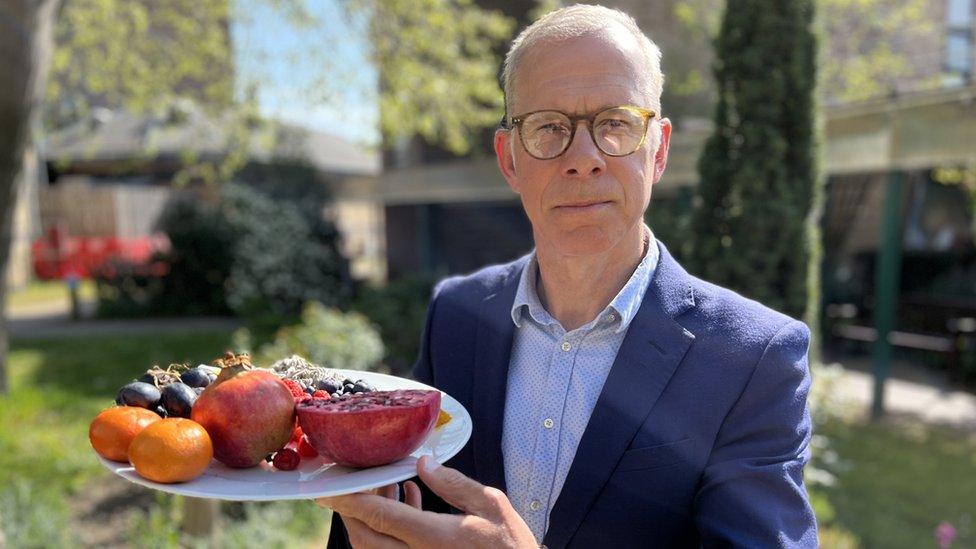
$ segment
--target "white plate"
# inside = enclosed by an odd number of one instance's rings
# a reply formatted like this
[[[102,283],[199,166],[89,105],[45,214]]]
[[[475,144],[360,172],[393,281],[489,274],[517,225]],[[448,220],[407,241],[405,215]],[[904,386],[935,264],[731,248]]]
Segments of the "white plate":
[[[246,469],[229,468],[214,460],[203,475],[189,482],[177,484],[162,484],[149,481],[138,475],[130,464],[114,462],[98,457],[102,464],[112,472],[132,482],[161,491],[188,496],[239,501],[260,501],[306,499],[355,493],[405,480],[415,476],[417,459],[423,455],[431,455],[441,464],[459,452],[469,439],[472,432],[472,421],[469,414],[460,403],[443,392],[441,408],[452,416],[451,421],[432,432],[426,441],[411,455],[395,463],[366,469],[353,469],[325,463],[322,458],[303,458],[300,466],[295,471],[277,471],[264,461],[258,466]],[[405,389],[434,389],[416,381],[370,372],[339,370],[348,378],[365,380],[380,390]]]

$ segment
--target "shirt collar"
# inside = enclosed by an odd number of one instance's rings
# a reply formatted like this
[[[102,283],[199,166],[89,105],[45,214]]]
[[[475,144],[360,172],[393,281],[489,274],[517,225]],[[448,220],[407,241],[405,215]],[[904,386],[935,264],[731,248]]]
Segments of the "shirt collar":
[[[610,303],[597,318],[606,318],[611,311],[615,312],[618,318],[613,322],[618,322],[614,332],[619,333],[627,329],[639,309],[650,281],[659,261],[660,253],[655,239],[650,229],[645,224],[645,234],[648,238],[648,250],[627,282]],[[558,323],[542,305],[537,293],[538,263],[534,249],[521,275],[511,311],[513,323],[520,329],[526,312],[537,323],[544,326]]]

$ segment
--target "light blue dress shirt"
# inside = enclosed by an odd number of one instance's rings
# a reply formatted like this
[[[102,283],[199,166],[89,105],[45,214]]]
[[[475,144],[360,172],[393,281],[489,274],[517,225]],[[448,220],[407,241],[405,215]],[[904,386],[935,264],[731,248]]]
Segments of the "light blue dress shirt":
[[[587,424],[630,324],[641,304],[659,258],[656,242],[650,235],[648,250],[628,281],[607,307],[589,323],[568,332],[542,306],[536,290],[538,263],[534,252],[522,273],[511,313],[516,327],[510,361],[502,440],[505,475],[509,499],[541,543],[548,525],[550,512],[561,490]]]

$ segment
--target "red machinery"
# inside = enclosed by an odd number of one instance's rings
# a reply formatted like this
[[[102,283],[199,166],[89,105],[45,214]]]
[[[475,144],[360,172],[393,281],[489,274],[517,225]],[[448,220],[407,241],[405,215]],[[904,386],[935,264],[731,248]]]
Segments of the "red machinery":
[[[163,234],[127,239],[115,237],[69,237],[63,229],[53,225],[45,235],[32,242],[32,256],[35,275],[40,279],[55,280],[115,276],[118,265],[125,265],[138,274],[146,276],[165,276],[169,267],[165,262],[158,259],[159,254],[170,250],[169,239]]]

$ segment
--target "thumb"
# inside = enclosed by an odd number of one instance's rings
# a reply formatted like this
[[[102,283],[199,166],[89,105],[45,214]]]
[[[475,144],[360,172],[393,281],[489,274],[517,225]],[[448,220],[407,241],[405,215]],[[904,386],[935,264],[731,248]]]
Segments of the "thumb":
[[[501,507],[506,504],[510,505],[504,493],[497,489],[485,486],[454,469],[439,465],[436,460],[429,456],[422,456],[418,462],[417,468],[418,476],[433,492],[454,507],[467,514],[471,514],[485,518],[493,518],[501,516]]]

